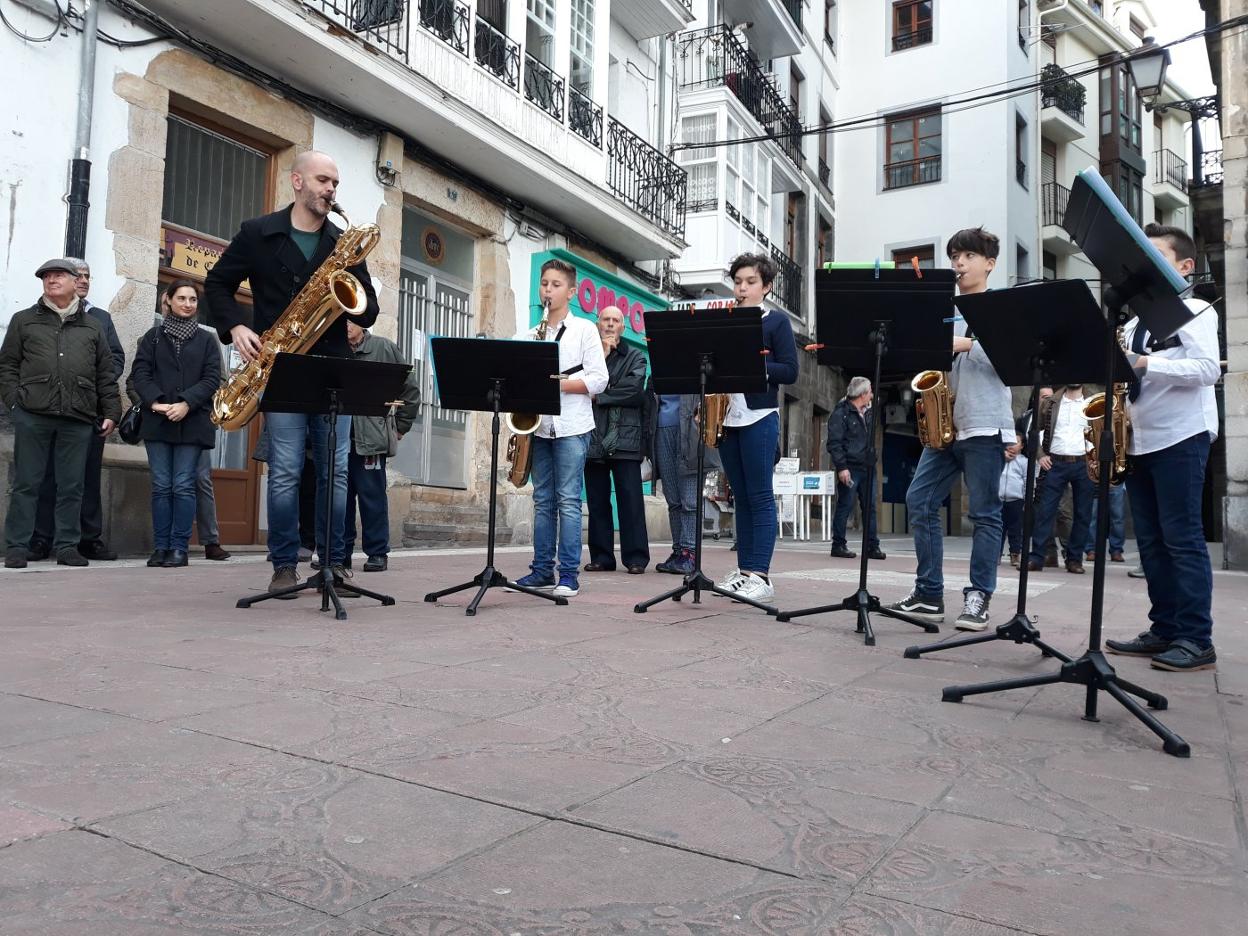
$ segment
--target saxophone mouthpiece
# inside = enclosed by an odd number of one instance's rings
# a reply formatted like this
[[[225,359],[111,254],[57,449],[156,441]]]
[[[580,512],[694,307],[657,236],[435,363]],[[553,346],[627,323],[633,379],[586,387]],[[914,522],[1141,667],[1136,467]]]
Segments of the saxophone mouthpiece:
[[[331,211],[337,214],[347,222],[347,227],[351,226],[349,219],[342,207],[335,201],[330,200],[329,203]]]

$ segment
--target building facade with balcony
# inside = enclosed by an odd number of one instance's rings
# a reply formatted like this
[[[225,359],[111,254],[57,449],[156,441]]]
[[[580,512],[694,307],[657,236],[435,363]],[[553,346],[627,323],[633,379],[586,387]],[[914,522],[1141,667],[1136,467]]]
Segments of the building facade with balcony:
[[[695,23],[674,38],[677,163],[689,173],[686,230],[687,250],[671,264],[675,280],[687,298],[715,302],[732,296],[726,270],[733,256],[748,252],[770,255],[781,271],[768,304],[775,310],[789,315],[801,346],[815,339],[814,270],[821,260],[831,260],[836,213],[832,186],[830,138],[814,132],[836,112],[838,5],[836,1],[764,0],[749,3],[726,0],[702,5]],[[785,389],[781,403],[781,450],[800,459],[804,471],[829,468],[824,448],[827,417],[844,388],[841,377],[802,354],[798,382]]]
[[[489,456],[488,420],[439,407],[428,349],[429,335],[512,336],[537,315],[533,271],[553,250],[575,258],[579,273],[577,313],[593,317],[602,303],[627,307],[634,341],[643,342],[641,310],[666,305],[659,288],[666,262],[684,251],[686,172],[662,152],[671,138],[661,114],[672,109],[672,60],[662,39],[692,22],[686,0],[527,0],[206,0],[103,4],[96,58],[86,256],[93,269],[92,300],[110,309],[131,361],[136,340],[153,322],[160,285],[179,275],[202,276],[244,219],[278,209],[290,202],[289,167],[296,153],[313,147],[333,155],[343,176],[338,198],[355,223],[379,223],[383,239],[368,260],[383,309],[375,331],[396,340],[423,379],[421,417],[391,463],[392,541],[452,541],[483,532]],[[64,166],[71,158],[84,18],[74,11],[47,43],[24,42],[8,29],[0,35],[0,75],[9,86],[40,89],[16,102],[0,154],[11,231],[8,269],[28,271],[65,248]],[[257,427],[222,435],[213,456],[224,539],[230,543],[262,542],[265,526],[262,469],[249,457]],[[127,552],[147,548],[146,465],[141,449],[107,445],[105,488],[108,536]],[[37,284],[25,272],[0,286],[0,327],[37,297]],[[526,492],[505,497],[504,525],[524,540],[532,516]],[[5,13],[18,29],[35,36],[48,32],[49,19],[19,3]],[[0,453],[11,452],[11,435],[0,434]]]

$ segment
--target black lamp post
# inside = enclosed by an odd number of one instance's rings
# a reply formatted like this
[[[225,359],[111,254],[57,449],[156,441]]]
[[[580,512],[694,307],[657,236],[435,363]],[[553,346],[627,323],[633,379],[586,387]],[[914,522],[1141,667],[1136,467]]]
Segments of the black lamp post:
[[[1201,118],[1214,118],[1219,116],[1219,102],[1216,95],[1157,104],[1153,104],[1163,90],[1166,73],[1171,61],[1169,49],[1156,46],[1153,37],[1146,37],[1141,47],[1127,57],[1126,61],[1139,95],[1148,110],[1162,113],[1171,108],[1183,110],[1189,113],[1192,119],[1192,186],[1203,185],[1203,145],[1199,122]]]

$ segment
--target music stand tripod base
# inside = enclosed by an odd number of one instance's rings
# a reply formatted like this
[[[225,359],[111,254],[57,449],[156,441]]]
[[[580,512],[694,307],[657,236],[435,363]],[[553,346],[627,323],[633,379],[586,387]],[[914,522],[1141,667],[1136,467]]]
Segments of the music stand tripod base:
[[[864,635],[864,646],[874,646],[876,642],[869,615],[874,613],[897,619],[921,628],[927,633],[939,633],[939,626],[933,623],[917,620],[889,610],[882,605],[877,597],[864,588],[860,588],[854,594],[847,597],[838,603],[776,614],[777,621],[785,623],[791,622],[793,618],[836,611],[848,611],[857,614],[857,624],[855,632]]]
[[[680,601],[683,596],[692,591],[694,595],[693,604],[701,604],[700,593],[704,591],[716,594],[740,603],[746,604],[773,615],[778,613],[776,608],[740,595],[719,586],[699,569],[686,575],[681,586],[642,602],[634,606],[634,613],[645,613],[649,608],[666,600]]]
[[[552,595],[538,590],[518,585],[507,578],[488,564],[485,569],[470,581],[425,595],[423,601],[433,603],[446,596],[476,587],[478,591],[465,609],[465,616],[475,616],[478,604],[490,588],[503,588],[507,590],[545,599],[559,606],[565,606],[569,603],[565,597]]]

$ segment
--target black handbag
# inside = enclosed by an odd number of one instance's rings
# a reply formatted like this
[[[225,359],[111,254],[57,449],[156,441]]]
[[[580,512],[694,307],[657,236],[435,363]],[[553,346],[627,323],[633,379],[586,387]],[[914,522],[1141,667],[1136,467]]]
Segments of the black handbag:
[[[120,421],[117,428],[118,433],[124,442],[131,445],[138,444],[141,440],[140,435],[143,411],[141,404],[134,404],[127,409]]]

